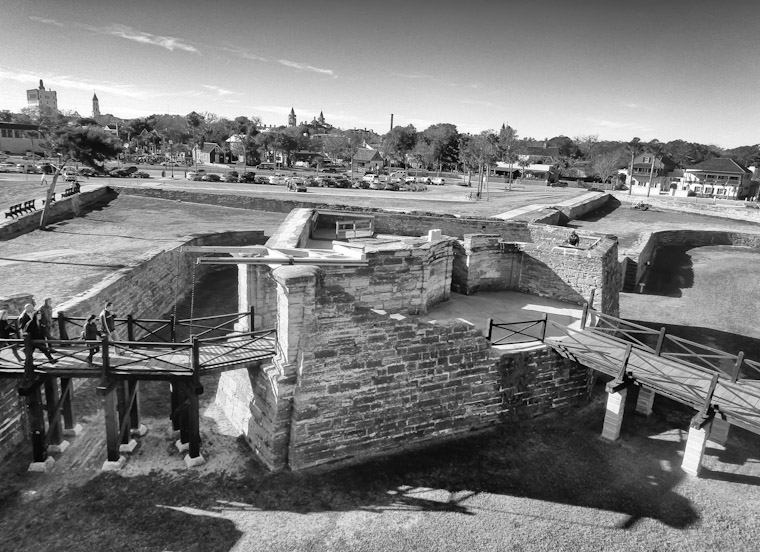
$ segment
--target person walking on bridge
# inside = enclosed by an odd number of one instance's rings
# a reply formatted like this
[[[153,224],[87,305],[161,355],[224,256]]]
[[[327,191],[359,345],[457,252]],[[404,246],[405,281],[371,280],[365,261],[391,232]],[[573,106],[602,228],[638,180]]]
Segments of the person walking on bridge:
[[[104,307],[99,316],[101,331],[107,338],[108,342],[114,342],[118,340],[118,336],[115,324],[116,315],[111,310],[114,304],[110,301],[106,301]],[[121,349],[118,348],[115,350],[120,353]]]
[[[4,339],[18,339],[18,333],[8,320],[8,315],[6,310],[0,310],[0,347],[5,347],[9,345]],[[18,345],[14,344],[10,346],[12,352],[17,361],[22,361],[22,359],[18,352]]]

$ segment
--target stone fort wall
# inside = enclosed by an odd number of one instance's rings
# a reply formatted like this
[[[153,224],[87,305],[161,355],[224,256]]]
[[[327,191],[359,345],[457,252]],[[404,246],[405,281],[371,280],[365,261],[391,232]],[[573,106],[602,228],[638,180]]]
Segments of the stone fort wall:
[[[391,450],[406,445],[491,425],[507,419],[532,416],[585,399],[593,382],[591,371],[564,359],[546,347],[507,352],[494,351],[481,332],[462,322],[431,324],[415,317],[449,296],[451,288],[473,292],[489,289],[517,289],[580,304],[599,285],[595,300],[603,312],[617,313],[617,240],[603,235],[583,235],[580,250],[560,246],[570,232],[517,222],[516,232],[492,235],[467,235],[461,240],[452,237],[355,239],[349,245],[364,246],[368,267],[240,267],[263,321],[276,322],[280,353],[271,364],[222,374],[216,399],[265,464],[274,469],[301,468],[362,455]],[[315,219],[304,210],[294,210],[279,230],[266,245],[283,244],[292,247],[305,241],[304,225],[314,226]],[[505,236],[527,238],[528,242],[505,242]],[[431,221],[413,226],[430,230]],[[522,274],[513,267],[522,262]]]

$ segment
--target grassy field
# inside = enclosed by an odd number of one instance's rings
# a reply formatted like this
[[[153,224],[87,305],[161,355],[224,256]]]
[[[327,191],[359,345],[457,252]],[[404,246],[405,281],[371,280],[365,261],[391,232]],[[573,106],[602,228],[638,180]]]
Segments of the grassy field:
[[[521,422],[509,420],[491,430],[393,455],[297,473],[269,474],[257,464],[249,448],[214,414],[212,382],[203,397],[202,452],[209,462],[196,470],[187,470],[167,433],[166,390],[157,384],[145,385],[144,417],[150,431],[120,474],[99,473],[104,454],[100,397],[85,385],[77,394],[76,405],[85,429],[48,475],[26,473],[31,453],[27,444],[0,466],[0,549],[11,551],[53,550],[212,551],[563,550],[634,550],[753,551],[760,548],[760,438],[733,428],[727,447],[708,445],[702,479],[687,478],[679,468],[691,413],[660,397],[650,418],[628,414],[618,443],[600,441],[605,396],[601,384],[590,403],[575,410]],[[4,265],[0,292],[29,285],[38,287],[37,295],[71,279],[70,294],[85,279],[79,271],[114,270],[90,265],[121,265],[154,247],[171,247],[188,232],[243,228],[275,228],[284,215],[121,197],[109,205],[57,226],[50,232],[37,232],[0,244],[3,258],[44,251],[74,251],[55,262]],[[723,252],[689,252],[695,276],[692,286],[677,286],[680,295],[627,295],[621,300],[624,316],[641,319],[676,320],[678,324],[702,325],[704,320],[753,323],[755,299],[748,300],[746,288],[725,280],[753,273],[754,256],[728,264]],[[672,224],[669,213],[625,213],[616,222],[614,215],[579,225],[607,233],[616,224],[627,231],[634,222],[642,227]],[[417,208],[411,194],[391,198],[356,196],[355,201],[372,201],[386,208]],[[512,208],[509,198],[466,204],[482,216]],[[722,304],[715,289],[738,289],[725,297],[737,309],[711,312]],[[434,208],[458,210],[456,201],[429,201]],[[705,216],[677,220],[681,226],[705,223]],[[547,191],[525,191],[525,202]],[[715,271],[712,262],[725,265],[726,271]]]

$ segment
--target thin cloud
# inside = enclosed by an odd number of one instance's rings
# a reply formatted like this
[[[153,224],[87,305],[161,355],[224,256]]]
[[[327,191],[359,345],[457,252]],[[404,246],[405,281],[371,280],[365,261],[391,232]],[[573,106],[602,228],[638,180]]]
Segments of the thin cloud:
[[[244,59],[255,61],[270,62],[271,60],[255,53],[243,49],[226,47],[222,50],[230,53],[235,54]]]
[[[402,73],[397,73],[393,72],[392,75],[397,77],[417,80],[418,79],[428,79],[432,78],[432,75],[425,74],[419,73],[406,74]]]
[[[639,124],[628,122],[615,121],[603,119],[588,119],[593,123],[601,127],[609,129],[625,129],[639,131],[646,131],[651,130],[647,127]]]
[[[213,85],[201,85],[205,88],[215,93],[220,96],[225,96],[234,95],[239,93],[229,90]]]
[[[335,78],[336,76],[333,70],[320,68],[284,59],[279,59],[278,63],[291,68],[296,68],[294,69],[309,71],[321,74],[325,74]]]
[[[107,27],[84,26],[89,30],[96,33],[118,37],[144,44],[156,46],[164,48],[170,51],[180,50],[195,53],[199,53],[197,48],[175,37],[155,35],[148,33],[136,30],[128,26],[118,24],[114,24]]]
[[[66,26],[62,23],[58,21],[52,19],[44,18],[36,16],[29,16],[29,19],[40,23],[58,26],[60,27],[64,27]]]

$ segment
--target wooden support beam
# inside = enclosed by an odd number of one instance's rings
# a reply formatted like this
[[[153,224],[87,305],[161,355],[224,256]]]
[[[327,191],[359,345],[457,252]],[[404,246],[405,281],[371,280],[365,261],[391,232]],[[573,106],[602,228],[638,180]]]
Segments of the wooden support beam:
[[[589,305],[588,303],[584,303],[580,325],[581,330],[585,330],[586,325],[587,323],[587,319],[589,311]]]
[[[73,430],[75,426],[74,425],[73,406],[72,402],[73,396],[73,386],[71,378],[60,378],[61,396],[61,408],[63,420],[63,426],[65,430]]]
[[[127,382],[129,398],[128,401],[131,406],[129,410],[130,420],[130,428],[133,430],[139,430],[140,428],[141,417],[139,385],[139,381],[134,378],[130,378]]]
[[[719,378],[719,374],[715,373],[712,378],[710,385],[702,406],[697,414],[692,419],[689,426],[695,429],[702,429],[706,424],[710,422],[714,415],[714,411],[711,404],[714,392]]]
[[[657,343],[655,347],[654,353],[656,356],[660,356],[664,342],[666,334],[666,328],[662,326],[659,332],[658,339]]]
[[[127,401],[126,387],[127,383],[126,381],[118,381],[115,387],[118,413],[119,427],[119,444],[128,444],[130,440],[130,434],[128,430],[130,426],[129,414],[130,406]]]
[[[181,396],[179,388],[179,381],[175,379],[170,382],[170,419],[172,423],[172,427],[173,431],[180,431],[180,420],[179,416],[181,401]]]
[[[104,403],[106,434],[107,458],[108,462],[118,462],[120,458],[120,447],[118,397],[118,391],[117,386],[112,386],[105,391]]]
[[[41,397],[41,391],[40,386],[35,386],[27,396],[26,401],[27,410],[31,434],[33,457],[33,462],[44,462],[47,458],[47,449],[45,441],[45,429],[44,412]]]
[[[47,444],[59,445],[64,441],[60,419],[60,408],[59,387],[57,378],[47,376],[44,382],[46,410],[47,410],[48,420]]]
[[[540,339],[542,342],[545,340],[548,322],[548,314],[544,313],[542,317],[542,328],[541,332]]]
[[[627,373],[627,367],[632,350],[632,344],[628,344],[624,353],[619,372],[616,378],[607,384],[606,389],[608,393],[615,393],[632,385],[636,381]]]
[[[182,442],[189,442],[189,448],[188,453],[191,458],[197,458],[200,454],[200,443],[201,445],[200,430],[199,396],[196,392],[196,389],[192,383],[187,385],[187,396],[188,400],[186,412],[187,412],[187,429],[188,441],[183,440]]]
[[[737,359],[733,368],[731,376],[731,383],[736,383],[740,376],[742,366],[744,359],[744,352],[742,351],[737,354]]]
[[[488,327],[487,335],[487,339],[489,342],[493,339],[492,338],[493,318],[488,318],[487,321],[487,329]]]

